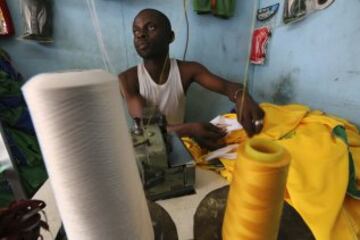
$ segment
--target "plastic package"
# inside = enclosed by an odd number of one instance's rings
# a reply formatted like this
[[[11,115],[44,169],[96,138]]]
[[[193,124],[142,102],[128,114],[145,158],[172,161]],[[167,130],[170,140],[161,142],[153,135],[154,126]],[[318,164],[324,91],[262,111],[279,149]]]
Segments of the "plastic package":
[[[22,37],[23,39],[32,40],[40,42],[53,42],[52,33],[52,0],[22,0],[22,8],[23,16],[25,24],[25,29],[24,33]]]
[[[326,8],[332,4],[335,0],[285,0],[284,7],[284,11],[283,20],[285,24],[286,24],[294,22],[301,20],[307,16],[315,11],[322,10]]]
[[[264,64],[266,56],[266,50],[267,44],[271,35],[271,31],[270,27],[266,26],[256,29],[255,30],[253,34],[252,43],[251,54],[250,59],[251,63],[256,64]]]
[[[262,22],[270,19],[275,16],[279,9],[280,4],[278,3],[276,3],[276,4],[259,9],[258,8],[257,15],[257,20]]]
[[[0,36],[10,36],[14,34],[14,30],[12,21],[11,19],[9,10],[6,3],[6,0],[0,0]]]

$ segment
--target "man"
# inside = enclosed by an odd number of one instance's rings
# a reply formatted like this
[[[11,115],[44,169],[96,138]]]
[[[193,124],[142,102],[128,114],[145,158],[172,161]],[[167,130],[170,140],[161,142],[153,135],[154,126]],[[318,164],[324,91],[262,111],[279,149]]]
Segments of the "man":
[[[200,64],[195,62],[189,62],[173,59],[169,59],[169,45],[174,41],[175,36],[168,18],[162,13],[153,9],[144,9],[138,13],[134,20],[133,25],[134,44],[137,52],[143,59],[143,63],[129,69],[121,73],[119,77],[122,88],[122,92],[127,102],[129,114],[134,118],[141,118],[143,109],[146,105],[157,106],[160,112],[166,116],[168,123],[168,131],[175,132],[180,136],[189,136],[194,138],[200,142],[204,147],[216,148],[218,145],[216,141],[225,135],[224,130],[209,123],[184,123],[185,103],[185,95],[191,84],[195,82],[210,90],[226,96],[237,105],[238,119],[250,137],[260,132],[262,128],[264,112],[252,98],[245,91],[240,84],[225,80],[213,74]]]

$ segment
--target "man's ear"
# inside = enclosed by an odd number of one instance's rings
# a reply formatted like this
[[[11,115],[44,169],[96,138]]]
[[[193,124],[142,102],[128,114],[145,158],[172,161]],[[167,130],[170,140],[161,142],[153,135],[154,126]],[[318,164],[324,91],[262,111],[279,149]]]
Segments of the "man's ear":
[[[175,34],[172,30],[171,33],[170,43],[171,43],[175,41]]]

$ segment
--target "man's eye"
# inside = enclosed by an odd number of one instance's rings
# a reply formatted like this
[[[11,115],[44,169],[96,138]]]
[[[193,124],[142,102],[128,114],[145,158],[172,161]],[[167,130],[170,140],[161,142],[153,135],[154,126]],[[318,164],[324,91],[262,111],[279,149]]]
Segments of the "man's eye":
[[[157,28],[154,26],[150,26],[147,28],[151,31],[155,30]]]

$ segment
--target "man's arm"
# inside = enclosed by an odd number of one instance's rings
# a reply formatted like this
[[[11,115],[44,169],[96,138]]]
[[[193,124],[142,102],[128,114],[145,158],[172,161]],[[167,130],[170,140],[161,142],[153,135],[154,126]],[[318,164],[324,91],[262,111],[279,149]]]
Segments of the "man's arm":
[[[199,122],[195,123],[173,124],[167,126],[167,130],[170,132],[175,132],[179,137],[185,136],[189,136],[197,139],[200,144],[205,147],[209,149],[216,149],[222,146],[222,144],[217,142],[217,140],[225,136],[225,131],[209,123],[200,123]],[[136,69],[132,68],[122,73],[118,76],[120,83],[120,90],[127,103],[129,115],[133,118],[142,118],[143,114],[142,113],[146,103],[145,99],[140,95],[139,90],[139,86],[137,78]]]
[[[193,62],[191,63],[185,63],[190,65],[186,66],[192,74],[191,79],[199,84],[204,87],[210,90],[226,96],[235,103],[238,115],[238,120],[243,126],[245,130],[250,137],[260,132],[262,128],[262,121],[264,117],[264,112],[259,106],[252,98],[243,87],[241,84],[228,81],[211,73],[205,67],[198,63]]]
[[[118,76],[120,84],[120,90],[127,103],[128,111],[131,117],[134,118],[142,118],[143,112],[143,107],[144,109],[146,103],[144,98],[140,95],[139,90],[139,86],[136,73],[136,68],[132,68],[122,73]]]
[[[209,123],[185,123],[183,124],[178,124],[168,125],[167,130],[170,132],[174,132],[181,137],[184,136],[188,136],[193,137],[197,139],[201,145],[209,149],[216,149],[222,146],[221,144],[217,143],[217,140],[225,136],[225,132],[221,129],[216,127]],[[120,90],[127,103],[129,115],[133,118],[142,118],[142,112],[144,107],[146,103],[144,98],[140,95],[136,72],[132,68],[118,75],[120,83]]]

